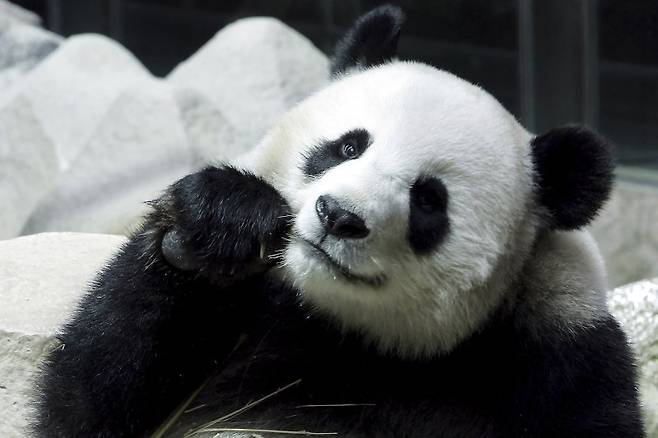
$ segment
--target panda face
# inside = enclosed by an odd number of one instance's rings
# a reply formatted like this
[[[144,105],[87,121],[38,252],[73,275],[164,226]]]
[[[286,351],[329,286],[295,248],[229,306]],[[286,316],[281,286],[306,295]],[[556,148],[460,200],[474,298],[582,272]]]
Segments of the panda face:
[[[292,110],[261,144],[254,156],[260,159],[257,172],[266,176],[291,204],[295,216],[293,230],[282,258],[284,276],[297,287],[302,298],[346,327],[363,332],[384,349],[413,354],[429,354],[446,351],[478,327],[503,296],[507,278],[513,278],[533,240],[536,227],[532,211],[532,173],[529,150],[529,134],[486,92],[448,73],[421,64],[397,62],[343,77]]]
[[[496,309],[509,303],[508,311],[524,300],[535,310],[546,305],[546,298],[563,289],[570,303],[574,281],[551,283],[541,251],[540,237],[553,236],[552,231],[573,231],[590,223],[610,194],[613,171],[611,148],[605,139],[585,127],[564,126],[537,136],[529,134],[489,93],[448,73],[423,64],[394,61],[404,15],[398,8],[383,5],[360,17],[338,43],[330,65],[334,82],[290,111],[253,151],[237,163],[268,180],[286,198],[293,211],[294,223],[286,248],[280,255],[280,275],[296,287],[301,298],[319,312],[329,315],[346,330],[361,332],[384,351],[413,356],[446,353],[479,328]],[[571,280],[582,281],[582,257],[577,252],[557,269],[561,272],[579,272]]]

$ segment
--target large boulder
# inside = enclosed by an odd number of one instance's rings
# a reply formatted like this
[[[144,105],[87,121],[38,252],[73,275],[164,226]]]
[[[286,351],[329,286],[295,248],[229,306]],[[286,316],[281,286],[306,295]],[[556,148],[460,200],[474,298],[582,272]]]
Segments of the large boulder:
[[[135,58],[117,44],[104,37],[88,35],[70,38],[22,78],[0,94],[0,182],[0,200],[3,210],[0,220],[0,239],[18,236],[35,209],[61,181],[68,181],[61,175],[68,170],[121,93],[129,86],[150,77]],[[87,171],[94,172],[96,167],[107,165],[107,161],[94,163]],[[142,113],[132,115],[136,117],[143,117]],[[71,208],[71,202],[62,204]]]
[[[276,19],[270,18],[247,18],[226,26],[192,56],[174,69],[166,79],[176,87],[195,90],[205,97],[226,117],[236,133],[235,140],[236,147],[241,150],[249,150],[263,136],[266,131],[283,112],[327,82],[329,69],[327,57],[304,37]]]
[[[174,70],[166,80],[155,78],[123,47],[100,35],[82,35],[69,38],[54,52],[0,98],[0,112],[5,108],[10,118],[19,104],[26,108],[18,135],[27,139],[42,133],[45,140],[37,142],[44,158],[36,159],[34,168],[47,158],[50,174],[43,171],[34,178],[36,182],[27,202],[21,203],[19,196],[0,195],[15,215],[8,226],[0,222],[0,238],[49,231],[78,231],[126,234],[146,211],[143,202],[154,198],[171,182],[207,163],[232,162],[250,150],[281,113],[324,84],[328,76],[328,59],[300,34],[274,19],[242,19],[223,29],[193,56]],[[7,160],[0,164],[27,181],[32,178],[32,169]],[[0,133],[0,151],[16,149],[17,141],[9,147],[2,144],[3,137]],[[2,190],[19,193],[12,180]],[[54,176],[51,169],[53,156],[56,164]]]
[[[176,100],[180,111],[181,120],[191,149],[191,154],[195,167],[200,167],[206,164],[232,161],[246,152],[244,145],[238,140],[239,136],[228,120],[216,106],[205,96],[198,91],[188,88],[175,89]]]
[[[9,89],[10,85],[19,80],[39,62],[57,48],[62,40],[59,36],[32,25],[30,12],[10,7],[5,3],[0,2],[0,52],[0,90],[4,91]]]
[[[125,89],[139,81],[150,77],[148,72],[137,59],[119,44],[103,36],[90,34],[70,37],[63,42],[60,47],[36,67],[24,78],[0,96],[0,107],[6,105],[15,99],[22,98],[30,102],[35,119],[39,122],[54,145],[61,170],[68,169],[108,111],[111,105]]]
[[[0,203],[3,207],[3,212],[0,216],[0,239],[17,236],[24,223],[41,198],[54,183],[57,172],[57,162],[52,144],[38,120],[34,117],[30,102],[26,99],[18,97],[0,110]],[[62,38],[35,26],[40,22],[38,16],[7,1],[0,0],[0,96],[6,94],[11,85],[18,81],[48,55],[58,47]]]
[[[637,361],[640,378],[640,392],[645,418],[645,428],[648,437],[658,438],[658,277],[652,280],[640,281],[615,289],[609,293],[608,302],[611,312],[620,321],[632,344],[637,355]]]
[[[591,227],[592,233],[598,244],[605,261],[609,278],[609,283],[614,287],[643,279],[658,277],[658,208],[658,188],[649,184],[640,184],[622,181],[618,181],[615,186],[610,199]]]
[[[27,24],[34,26],[38,26],[41,24],[41,20],[39,16],[35,13],[21,7],[7,0],[0,0],[0,15],[22,23]]]
[[[193,170],[193,160],[174,97],[169,86],[156,79],[143,79],[126,88],[111,102],[104,115],[68,170],[60,175],[56,188],[45,197],[25,226],[23,233],[29,234],[49,230],[126,234],[134,227],[147,208],[144,202],[158,197],[165,187]]]
[[[24,429],[31,416],[29,405],[35,375],[40,359],[54,348],[62,348],[55,336],[56,332],[71,315],[88,284],[102,265],[124,241],[123,237],[103,235],[54,233],[23,237],[11,240],[0,241],[0,334],[0,414],[0,437],[23,437],[28,435]]]
[[[43,197],[55,184],[58,171],[58,164],[53,144],[40,123],[36,118],[30,103],[27,99],[19,97],[0,109],[0,204],[2,208],[0,215],[0,239],[10,238],[18,235],[27,219]]]

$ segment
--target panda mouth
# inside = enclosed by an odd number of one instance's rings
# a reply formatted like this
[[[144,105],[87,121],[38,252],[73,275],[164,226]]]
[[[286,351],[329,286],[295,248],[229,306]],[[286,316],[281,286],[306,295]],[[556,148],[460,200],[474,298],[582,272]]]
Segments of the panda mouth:
[[[346,280],[350,282],[363,283],[376,288],[381,287],[386,281],[386,277],[382,275],[369,276],[355,273],[335,259],[320,246],[317,244],[305,238],[299,237],[300,240],[308,245],[312,249],[314,254],[320,258],[336,272],[342,276]]]

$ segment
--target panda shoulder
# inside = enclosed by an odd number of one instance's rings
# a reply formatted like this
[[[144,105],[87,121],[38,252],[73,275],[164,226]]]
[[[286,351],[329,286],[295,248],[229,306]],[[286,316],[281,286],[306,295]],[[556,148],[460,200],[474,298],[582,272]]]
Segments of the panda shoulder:
[[[607,282],[603,260],[592,236],[586,231],[546,231],[539,236],[531,255],[522,272],[520,291],[515,304],[515,319],[517,324],[538,336],[563,336],[575,333],[582,329],[592,328],[611,319],[607,307],[606,300]]]

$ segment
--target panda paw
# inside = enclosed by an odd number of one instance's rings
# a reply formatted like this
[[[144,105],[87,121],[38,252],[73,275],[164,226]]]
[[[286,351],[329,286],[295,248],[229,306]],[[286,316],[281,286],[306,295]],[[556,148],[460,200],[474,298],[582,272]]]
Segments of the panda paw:
[[[271,266],[274,255],[267,251],[266,243],[262,243],[258,257],[252,257],[246,260],[234,261],[227,257],[218,258],[214,260],[198,255],[198,251],[194,250],[189,240],[185,238],[183,233],[179,227],[174,226],[165,232],[161,245],[162,255],[169,264],[183,271],[197,271],[206,277],[214,283],[221,283],[232,280],[236,280],[263,272]]]
[[[185,177],[173,184],[165,195],[153,203],[158,228],[164,231],[161,242],[162,255],[169,264],[180,270],[197,272],[214,282],[223,283],[236,280],[265,271],[274,263],[276,252],[281,249],[288,229],[289,207],[280,194],[269,184],[255,175],[229,167],[209,167]]]

